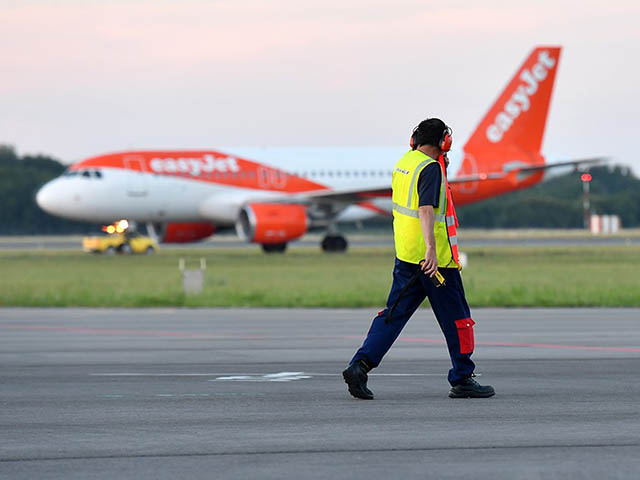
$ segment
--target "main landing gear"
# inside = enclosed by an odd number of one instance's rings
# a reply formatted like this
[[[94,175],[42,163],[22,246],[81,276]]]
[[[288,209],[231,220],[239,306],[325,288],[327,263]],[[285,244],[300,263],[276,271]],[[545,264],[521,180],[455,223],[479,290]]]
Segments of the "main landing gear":
[[[261,244],[262,248],[265,253],[284,253],[287,247],[287,243],[285,242],[286,243],[265,244]]]
[[[324,252],[331,253],[341,253],[346,251],[348,247],[348,243],[344,236],[337,234],[327,234],[321,242],[321,247]],[[263,252],[268,254],[277,253],[284,253],[287,247],[287,243],[264,244],[261,244]]]
[[[347,250],[348,245],[347,241],[344,236],[335,234],[329,234],[324,237],[321,243],[321,247],[324,252],[336,253],[343,252]]]

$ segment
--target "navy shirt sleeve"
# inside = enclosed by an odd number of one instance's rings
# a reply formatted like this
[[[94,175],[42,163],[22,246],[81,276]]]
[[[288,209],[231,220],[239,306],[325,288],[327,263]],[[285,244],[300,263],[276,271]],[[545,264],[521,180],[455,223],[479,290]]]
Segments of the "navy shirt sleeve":
[[[441,175],[442,175],[440,166],[437,162],[433,162],[425,167],[421,172],[419,177],[417,186],[419,199],[419,206],[427,206],[429,205],[437,208],[439,204],[440,189],[441,183]]]

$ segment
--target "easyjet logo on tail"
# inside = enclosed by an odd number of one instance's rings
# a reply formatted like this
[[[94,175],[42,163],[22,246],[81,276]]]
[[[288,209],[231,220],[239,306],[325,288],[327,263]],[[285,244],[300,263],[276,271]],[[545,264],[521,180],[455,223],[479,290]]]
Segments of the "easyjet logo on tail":
[[[206,154],[201,157],[189,158],[191,157],[169,158],[153,158],[150,162],[150,166],[153,171],[159,173],[188,173],[194,176],[199,176],[202,172],[209,173],[215,171],[223,173],[228,172],[234,173],[240,170],[236,158],[230,157],[219,159],[215,159],[213,155]]]
[[[530,70],[525,68],[522,72],[519,77],[522,82],[501,110],[496,116],[492,124],[486,129],[486,138],[493,143],[499,142],[510,128],[521,112],[525,112],[529,110],[531,103],[531,99],[538,90],[538,85],[547,77],[549,70],[553,68],[557,60],[550,56],[549,51],[541,51],[538,56],[538,61]]]

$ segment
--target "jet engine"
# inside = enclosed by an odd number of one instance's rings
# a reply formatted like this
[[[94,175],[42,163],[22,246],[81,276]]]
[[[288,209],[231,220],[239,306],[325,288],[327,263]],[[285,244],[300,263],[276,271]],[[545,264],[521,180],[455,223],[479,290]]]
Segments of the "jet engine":
[[[240,211],[236,225],[236,230],[239,237],[249,242],[260,243],[265,251],[284,251],[287,242],[298,238],[305,234],[308,228],[308,220],[305,207],[301,205],[291,204],[265,203],[251,203],[244,206]]]

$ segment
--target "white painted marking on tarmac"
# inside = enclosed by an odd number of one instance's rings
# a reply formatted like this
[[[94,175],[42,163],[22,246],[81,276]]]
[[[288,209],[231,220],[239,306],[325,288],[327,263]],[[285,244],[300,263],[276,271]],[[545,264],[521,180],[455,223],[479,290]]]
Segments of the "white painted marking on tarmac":
[[[153,373],[119,372],[111,373],[91,373],[90,376],[117,377],[238,377],[233,380],[249,379],[257,376],[262,377],[269,375],[280,375],[278,374],[252,373]],[[444,376],[444,374],[434,373],[369,373],[369,376],[394,377],[437,377]],[[296,373],[303,373],[312,377],[332,377],[341,376],[341,372],[331,373],[295,372]],[[280,372],[283,373],[292,373],[290,372]]]
[[[223,376],[218,377],[208,381],[253,381],[264,382],[268,381],[275,382],[285,382],[312,378],[312,375],[307,375],[303,372],[279,372],[277,373],[258,375],[245,375]]]

